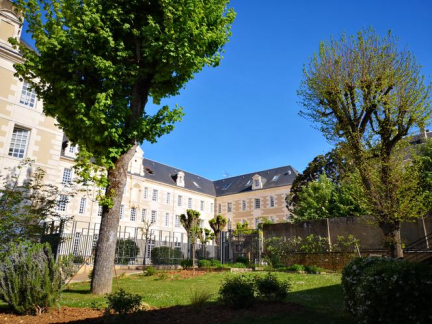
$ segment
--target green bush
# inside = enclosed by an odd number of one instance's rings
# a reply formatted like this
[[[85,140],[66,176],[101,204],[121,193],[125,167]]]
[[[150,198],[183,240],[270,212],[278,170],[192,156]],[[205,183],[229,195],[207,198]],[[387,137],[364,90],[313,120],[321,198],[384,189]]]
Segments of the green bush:
[[[225,268],[246,268],[246,265],[243,263],[227,263],[222,265]]]
[[[193,262],[191,259],[183,259],[185,260],[181,260],[180,264],[184,270],[185,269],[192,268]]]
[[[208,268],[212,267],[212,262],[209,260],[199,260],[198,263],[198,267],[201,268]]]
[[[219,300],[224,304],[229,307],[238,308],[245,308],[253,306],[253,305],[256,300],[255,291],[255,287],[254,282],[252,277],[242,275],[240,276],[228,277],[223,280],[221,286],[219,290]]]
[[[342,283],[344,294],[344,301],[346,310],[353,315],[362,324],[377,323],[391,324],[413,323],[424,324],[432,322],[432,308],[430,303],[432,299],[432,266],[423,264],[415,264],[405,261],[386,258],[369,257],[355,259],[345,267],[342,273]]]
[[[250,264],[249,263],[249,259],[247,257],[239,256],[236,259],[236,263],[242,263],[246,265]]]
[[[16,312],[22,314],[40,314],[50,307],[57,303],[60,297],[60,291],[62,283],[61,273],[58,265],[55,261],[49,244],[26,244],[22,243],[18,245],[11,244],[8,248],[8,252],[6,258],[0,262],[0,295],[5,302]]]
[[[305,271],[305,267],[302,265],[296,264],[294,264],[286,268],[287,271]]]
[[[222,267],[222,263],[218,260],[214,259],[209,260],[211,261],[211,266],[216,268],[220,268]]]
[[[118,239],[116,245],[116,251],[115,264],[130,264],[135,262],[136,258],[139,253],[140,250],[135,241],[131,239]]]
[[[179,265],[184,256],[180,249],[174,249],[170,247],[164,246],[162,247],[156,247],[152,249],[151,254],[151,260],[153,264],[164,265]]]
[[[315,265],[310,265],[308,266],[304,266],[304,271],[309,274],[318,274],[326,271],[322,268]]]
[[[144,269],[144,275],[147,276],[153,276],[156,272],[155,268],[153,266],[149,266],[151,267],[146,267],[148,268]]]
[[[284,281],[278,279],[273,273],[268,272],[266,276],[262,277],[258,276],[255,277],[255,281],[256,289],[258,293],[258,296],[265,300],[272,301],[280,301],[284,300],[287,296],[290,288],[290,284],[288,280]]]
[[[129,293],[122,289],[115,292],[110,294],[106,297],[108,301],[107,311],[116,313],[121,314],[125,314],[134,312],[138,311],[141,307],[142,297],[137,294],[133,294]]]

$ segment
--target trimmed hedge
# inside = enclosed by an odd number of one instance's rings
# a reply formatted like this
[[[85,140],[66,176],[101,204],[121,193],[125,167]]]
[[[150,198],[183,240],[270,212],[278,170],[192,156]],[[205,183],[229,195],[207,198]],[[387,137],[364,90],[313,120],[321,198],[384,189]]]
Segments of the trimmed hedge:
[[[178,249],[174,249],[170,247],[164,246],[160,247],[156,247],[152,249],[151,254],[151,258],[152,264],[157,265],[176,265],[180,264],[184,257],[182,251]]]
[[[432,322],[432,266],[424,264],[416,264],[405,261],[387,258],[369,257],[367,258],[357,258],[345,267],[342,273],[342,284],[344,292],[344,301],[346,310],[354,316],[361,323],[367,324],[374,323],[402,324],[409,323],[425,324]]]

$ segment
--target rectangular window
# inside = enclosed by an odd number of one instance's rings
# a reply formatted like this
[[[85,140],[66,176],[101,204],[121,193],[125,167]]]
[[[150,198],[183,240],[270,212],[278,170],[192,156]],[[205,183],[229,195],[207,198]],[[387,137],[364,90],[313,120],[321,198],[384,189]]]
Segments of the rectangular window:
[[[169,206],[171,198],[171,193],[168,192],[166,198],[166,204],[168,204]]]
[[[180,216],[179,215],[175,215],[175,227],[180,227]]]
[[[218,204],[218,213],[221,214],[221,204]]]
[[[188,209],[192,209],[192,198],[188,198]]]
[[[136,208],[131,208],[130,220],[132,221],[136,221]]]
[[[13,133],[12,136],[8,155],[11,156],[19,158],[23,158],[27,147],[27,143],[29,138],[29,130],[26,130],[18,127],[14,127]]]
[[[259,187],[259,180],[254,180],[255,187]]]
[[[141,218],[141,222],[145,222],[146,220],[146,209],[142,209]]]
[[[34,90],[33,90],[28,82],[24,81],[20,98],[20,104],[22,104],[31,108],[34,108],[36,103],[36,94]]]
[[[259,198],[255,198],[254,200],[255,204],[255,209],[259,209],[261,208],[261,204],[260,204],[261,202]]]
[[[178,197],[178,206],[182,206],[182,197],[180,194]]]
[[[214,213],[214,203],[211,203],[210,206],[210,213]]]
[[[69,150],[70,153],[74,153],[75,151],[75,146],[74,145],[70,145]]]
[[[275,201],[273,196],[270,196],[270,206],[272,209],[275,205]]]
[[[169,227],[169,215],[170,217],[169,213],[166,213],[165,218],[165,227]]]
[[[247,208],[246,200],[242,200],[242,209],[244,212]]]
[[[153,190],[152,200],[154,201],[158,201],[158,190],[154,189]]]
[[[255,228],[258,228],[258,226],[260,222],[260,218],[255,218]]]
[[[157,219],[157,212],[153,210],[151,212],[151,221],[152,223],[156,223]]]
[[[228,213],[232,212],[232,204],[233,203],[229,202],[227,204],[227,211]]]
[[[204,201],[200,201],[200,210],[203,211],[204,211],[205,205]]]
[[[99,205],[98,208],[98,217],[101,217],[103,212],[103,206]]]
[[[65,195],[59,195],[59,198],[57,204],[57,211],[66,211],[68,201],[68,197]]]
[[[123,219],[124,213],[124,205],[121,205],[120,212],[120,217],[119,215],[120,219]]]
[[[144,193],[143,197],[144,199],[148,199],[148,187],[145,187],[144,189]]]
[[[66,167],[63,171],[62,183],[65,184],[65,183],[69,183],[71,182],[71,178],[72,170],[67,168]]]
[[[79,214],[84,214],[85,210],[86,202],[86,198],[81,198],[80,203],[79,210]]]

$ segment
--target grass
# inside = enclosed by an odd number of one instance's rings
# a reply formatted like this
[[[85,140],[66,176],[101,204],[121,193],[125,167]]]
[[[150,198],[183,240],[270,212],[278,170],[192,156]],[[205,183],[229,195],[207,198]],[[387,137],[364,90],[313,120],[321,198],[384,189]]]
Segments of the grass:
[[[267,324],[280,324],[284,323],[297,324],[319,323],[324,324],[346,324],[351,322],[349,317],[343,311],[343,299],[340,274],[315,275],[284,273],[275,273],[280,279],[291,279],[291,291],[288,295],[287,301],[303,305],[305,308],[301,311],[282,316],[273,316],[264,320],[245,315],[239,320],[231,322],[231,324],[256,324],[265,322]],[[207,302],[216,302],[220,283],[226,276],[234,274],[222,273],[209,273],[204,275],[180,280],[176,275],[169,275],[162,279],[158,276],[147,277],[142,275],[135,275],[119,280],[120,287],[131,293],[143,295],[143,301],[155,307],[166,307],[178,305],[191,305],[191,295],[193,291],[203,291],[212,295]],[[61,305],[73,307],[91,307],[95,305],[101,306],[107,304],[104,297],[92,295],[90,291],[89,283],[77,283],[72,285],[62,294]],[[117,290],[116,282],[113,282],[113,290]]]

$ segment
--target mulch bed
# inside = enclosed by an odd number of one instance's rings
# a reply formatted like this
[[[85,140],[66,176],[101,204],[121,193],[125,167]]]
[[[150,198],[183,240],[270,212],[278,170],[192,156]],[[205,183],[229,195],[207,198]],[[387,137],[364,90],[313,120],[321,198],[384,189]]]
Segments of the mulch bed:
[[[255,318],[264,318],[276,315],[286,315],[300,310],[304,307],[291,303],[257,303],[254,307],[244,310],[235,310],[227,308],[221,305],[213,305],[205,307],[200,311],[194,309],[190,306],[177,306],[150,310],[122,316],[118,315],[112,315],[104,319],[103,311],[89,308],[77,308],[63,307],[59,309],[53,309],[46,313],[39,316],[20,316],[0,311],[0,323],[9,324],[27,323],[36,324],[59,323],[72,323],[81,324],[88,323],[92,324],[113,323],[119,323],[124,324],[128,323],[165,324],[172,324],[170,323],[183,324],[222,323],[230,321],[238,317],[242,317],[247,316]]]

